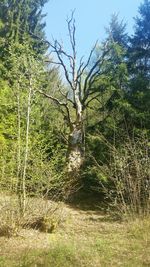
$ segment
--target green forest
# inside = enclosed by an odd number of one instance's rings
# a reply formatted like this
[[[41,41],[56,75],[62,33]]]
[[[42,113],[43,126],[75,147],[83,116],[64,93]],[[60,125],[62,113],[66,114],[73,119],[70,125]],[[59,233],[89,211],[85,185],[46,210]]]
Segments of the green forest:
[[[77,56],[77,41],[76,13],[72,12],[66,22],[70,52],[65,49],[61,40],[48,40],[46,35],[43,9],[48,0],[0,0],[0,193],[0,247],[4,247],[0,252],[0,266],[44,267],[97,266],[149,266],[150,260],[148,249],[150,242],[149,232],[150,228],[149,214],[150,210],[150,28],[149,24],[150,16],[150,0],[142,0],[134,21],[133,35],[128,34],[126,23],[115,14],[108,18],[109,22],[106,26],[106,33],[102,42],[95,42],[86,60]],[[28,242],[33,238],[35,245],[31,246],[31,252],[27,254]],[[85,236],[89,245],[81,246],[80,231],[82,240]],[[24,246],[17,255],[17,251],[25,241]],[[83,227],[83,221],[87,219],[87,227]],[[40,240],[34,238],[35,232]],[[45,251],[43,242],[47,242]],[[69,239],[62,238],[66,234]],[[100,236],[106,232],[106,236]],[[128,243],[126,239],[129,234]],[[74,236],[73,241],[70,236]]]

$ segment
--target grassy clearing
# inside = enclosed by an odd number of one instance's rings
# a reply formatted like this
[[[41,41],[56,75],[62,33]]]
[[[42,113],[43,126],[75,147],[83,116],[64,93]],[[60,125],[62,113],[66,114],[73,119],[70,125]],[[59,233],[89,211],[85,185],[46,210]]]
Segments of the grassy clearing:
[[[135,267],[150,266],[150,222],[149,218],[139,219],[129,222],[121,222],[111,221],[108,216],[96,211],[86,210],[88,211],[78,210],[63,204],[61,211],[61,217],[63,213],[63,219],[56,230],[52,233],[43,233],[33,229],[20,229],[19,236],[13,236],[9,238],[5,237],[0,237],[0,266],[3,267],[77,267],[99,267],[112,266]]]

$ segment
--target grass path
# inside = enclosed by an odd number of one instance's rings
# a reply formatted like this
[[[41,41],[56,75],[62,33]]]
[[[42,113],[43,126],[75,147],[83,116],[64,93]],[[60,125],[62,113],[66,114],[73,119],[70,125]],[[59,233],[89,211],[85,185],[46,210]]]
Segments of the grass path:
[[[0,237],[0,267],[100,267],[111,266],[115,267],[119,266],[126,267],[134,267],[150,266],[150,222],[148,218],[141,220],[137,219],[129,223],[120,223],[112,220],[107,216],[97,211],[87,210],[85,211],[73,208],[66,205],[61,206],[61,213],[62,219],[60,224],[56,230],[51,234],[39,232],[38,230],[30,229],[20,229],[18,236],[9,238],[4,237]]]

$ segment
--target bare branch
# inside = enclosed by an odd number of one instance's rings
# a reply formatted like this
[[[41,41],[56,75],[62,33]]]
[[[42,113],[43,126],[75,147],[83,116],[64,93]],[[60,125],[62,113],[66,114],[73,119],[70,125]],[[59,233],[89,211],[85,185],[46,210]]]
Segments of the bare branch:
[[[96,98],[100,96],[100,93],[98,93],[98,94],[94,96],[90,99],[89,99],[87,103],[85,103],[84,108],[85,109],[89,104],[91,102],[94,100],[97,100],[98,102],[100,101]]]
[[[60,67],[61,63],[60,62],[56,62],[51,60],[45,60],[45,63],[50,63],[55,65],[59,65]]]
[[[84,66],[84,62],[82,62],[82,60],[83,56],[80,61],[79,67],[77,71],[77,75],[76,79],[79,80],[83,73],[83,71],[82,67]]]
[[[99,58],[90,70],[85,80],[84,87],[84,94],[86,92],[87,88],[87,86],[89,79],[91,76],[94,70],[97,68],[101,61],[101,57],[100,60]]]
[[[95,45],[93,47],[90,52],[90,54],[86,63],[82,69],[81,63],[78,70],[78,76],[82,76],[82,75],[89,64],[94,51],[95,51],[95,49],[97,45],[98,41],[96,41]]]
[[[70,86],[72,90],[74,90],[73,86],[71,80],[70,82],[69,74],[65,65],[58,51],[56,49],[56,53],[62,67],[63,67],[65,74],[66,79]]]
[[[71,18],[69,19],[67,19],[68,30],[69,34],[70,42],[72,47],[73,55],[74,60],[76,57],[76,49],[75,51],[76,45],[75,34],[76,30],[75,23],[74,15],[75,9],[73,12],[72,10]]]
[[[58,87],[59,91],[63,97],[67,100],[68,98],[68,92],[64,93],[61,89],[62,88]]]
[[[85,102],[88,97],[89,93],[89,92],[91,88],[90,88],[95,81],[95,79],[100,73],[100,68],[102,65],[104,61],[104,59],[106,55],[109,51],[110,50],[105,50],[107,51],[104,51],[102,56],[98,59],[90,70],[85,80],[84,85],[83,91],[84,93],[83,103]],[[98,70],[95,69],[98,67]]]
[[[90,96],[96,93],[97,92],[93,90],[95,90],[95,88],[90,88],[91,91],[89,92],[88,96]]]
[[[63,59],[62,56],[63,54],[70,62],[71,65],[74,60],[74,58],[70,55],[65,52],[62,48],[61,44],[56,40],[54,42],[54,44],[53,44],[49,42],[48,41],[49,46],[53,48],[55,50],[52,52],[56,53],[58,60],[58,62],[52,62],[54,61],[50,62],[59,65],[63,68],[67,82],[68,82],[72,90],[74,90],[73,84],[72,83],[69,77],[69,73],[66,67]]]
[[[67,105],[68,104],[60,101],[56,98],[40,90],[37,90],[37,92],[38,92],[46,97],[50,99],[60,108],[60,107],[64,107],[66,111],[66,114],[63,109],[60,109],[61,113],[63,114],[64,118],[66,118],[70,127],[71,127],[72,123],[69,109]]]
[[[71,18],[69,19],[67,19],[67,23],[68,27],[69,37],[72,49],[72,55],[73,53],[72,60],[70,62],[71,71],[72,75],[73,85],[74,90],[76,90],[77,83],[76,72],[76,54],[77,56],[76,47],[76,43],[75,34],[76,30],[75,23],[74,14],[74,10],[71,15]]]
[[[61,106],[66,106],[66,103],[61,102],[56,98],[50,95],[49,95],[41,90],[37,90],[37,92],[38,92],[46,97],[50,99],[58,105]]]
[[[90,89],[94,82],[96,82],[97,79],[95,78],[99,77],[99,76],[101,73],[99,69],[95,71],[91,76],[89,80],[88,86],[89,88]]]
[[[74,107],[74,103],[68,96],[69,92],[67,91],[65,94],[59,87],[59,90],[61,94],[66,100],[66,101],[70,102]]]
[[[67,114],[67,119],[71,124],[69,108],[71,107],[66,105],[70,102],[77,112],[81,114],[82,106],[84,110],[94,99],[98,100],[100,92],[92,91],[95,82],[102,73],[101,68],[105,59],[105,57],[109,51],[109,49],[106,49],[106,45],[103,49],[102,55],[98,58],[94,64],[90,69],[87,74],[86,78],[83,79],[84,82],[82,91],[82,77],[86,69],[89,65],[91,61],[92,56],[96,48],[98,42],[97,40],[95,44],[91,50],[88,58],[85,64],[83,61],[83,58],[81,58],[79,66],[77,70],[76,69],[77,64],[76,63],[76,41],[75,36],[76,30],[74,16],[74,11],[73,11],[70,19],[67,19],[67,23],[71,48],[71,55],[65,52],[61,43],[54,39],[52,43],[45,41],[52,49],[55,54],[56,54],[57,58],[56,62],[52,60],[48,62],[61,66],[64,72],[66,80],[71,88],[73,95],[70,100],[68,93],[63,92],[59,87],[59,91],[64,98],[64,102],[62,102],[58,99],[50,95],[49,95],[42,91],[40,93],[52,100],[57,106],[61,107],[61,112]],[[70,68],[65,64],[66,60],[70,62]]]
[[[51,46],[54,50],[55,53],[57,49],[57,53],[58,51],[60,55],[61,54],[72,60],[73,60],[73,57],[62,49],[62,45],[56,40],[54,40],[54,45],[51,44]]]

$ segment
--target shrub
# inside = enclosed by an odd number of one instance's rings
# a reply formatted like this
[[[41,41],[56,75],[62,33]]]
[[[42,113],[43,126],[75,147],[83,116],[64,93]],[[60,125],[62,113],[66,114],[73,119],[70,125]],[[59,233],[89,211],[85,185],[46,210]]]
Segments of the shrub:
[[[143,215],[148,215],[150,208],[150,145],[147,139],[143,138],[139,138],[135,140],[128,139],[122,146],[116,147],[113,145],[109,145],[110,153],[110,159],[108,164],[99,164],[94,157],[93,159],[96,167],[99,174],[99,189],[105,193],[105,197],[110,201],[111,205],[111,209],[113,208],[119,211],[120,215],[126,214],[131,215],[136,215],[134,214]]]

